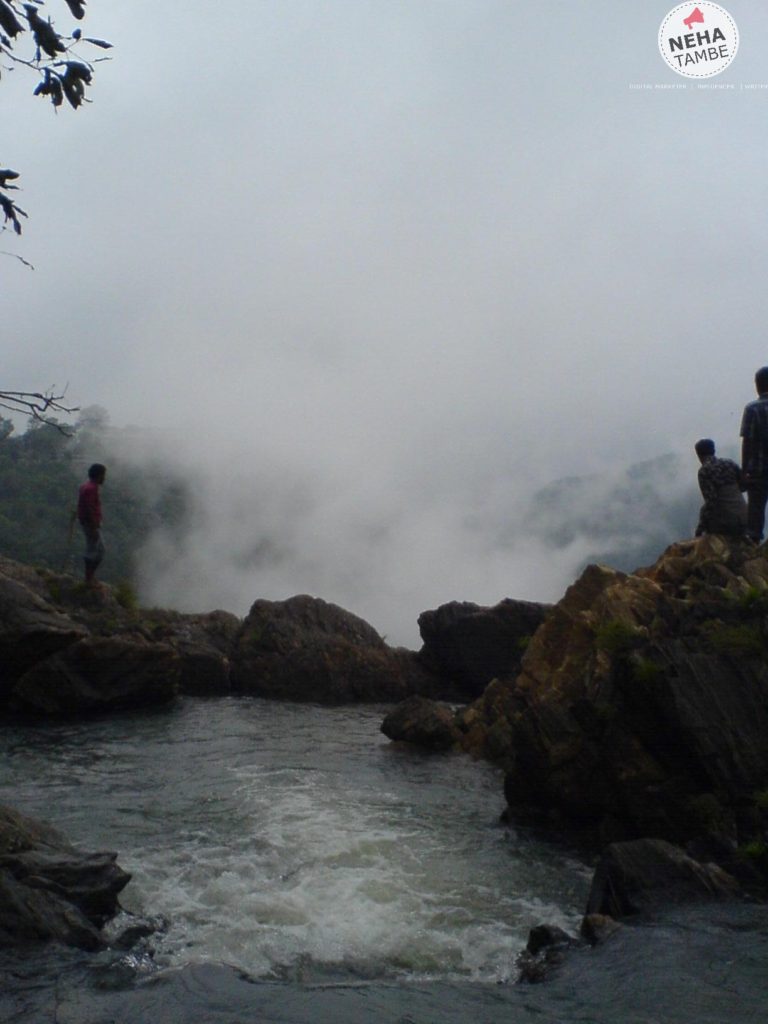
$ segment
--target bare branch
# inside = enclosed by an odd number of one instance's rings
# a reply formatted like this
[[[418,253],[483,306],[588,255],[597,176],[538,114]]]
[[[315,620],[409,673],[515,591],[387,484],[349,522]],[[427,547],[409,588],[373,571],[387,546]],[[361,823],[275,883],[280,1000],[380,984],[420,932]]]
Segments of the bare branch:
[[[62,404],[67,389],[60,394],[55,394],[52,388],[46,392],[0,391],[0,407],[15,413],[24,413],[45,424],[53,427],[66,436],[72,436],[72,432],[53,418],[51,414],[57,412],[69,415],[80,410],[79,407],[69,407]]]
[[[35,269],[34,265],[28,261],[18,254],[5,251],[0,251],[0,255],[2,255],[17,259],[24,265],[33,270]]]

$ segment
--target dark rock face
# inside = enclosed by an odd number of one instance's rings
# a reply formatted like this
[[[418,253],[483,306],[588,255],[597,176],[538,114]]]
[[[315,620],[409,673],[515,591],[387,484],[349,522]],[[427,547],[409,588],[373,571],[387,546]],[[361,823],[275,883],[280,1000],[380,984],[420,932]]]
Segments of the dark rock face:
[[[681,761],[695,764],[711,790],[724,789],[731,798],[761,785],[768,776],[768,663],[730,653],[715,653],[702,647],[701,638],[694,636],[664,639],[647,644],[642,655],[651,670],[631,672],[638,658],[631,661],[629,671],[617,673],[617,682],[627,713],[632,715],[637,736],[651,754],[668,763],[675,746],[682,741],[684,745],[679,752]]]
[[[679,903],[736,896],[739,891],[738,882],[714,864],[702,864],[692,859],[680,848],[661,840],[643,839],[609,845],[598,863],[593,880],[587,906],[587,915],[605,915],[615,919]]]
[[[99,929],[119,908],[117,897],[131,877],[116,864],[116,854],[110,852],[86,853],[79,851],[51,826],[27,817],[8,807],[0,806],[0,946],[14,946],[30,942],[54,940],[92,951],[104,944]]]
[[[512,679],[517,675],[526,644],[547,616],[551,606],[506,598],[493,607],[483,607],[467,602],[452,602],[421,614],[418,623],[424,644],[419,656],[431,671],[450,681],[457,695],[469,700],[475,699],[493,679]]]
[[[254,603],[238,637],[233,655],[231,675],[234,689],[270,698],[331,703],[354,701],[397,701],[415,692],[431,692],[436,682],[419,664],[413,652],[388,647],[376,631],[363,620],[337,606],[309,596],[298,596],[279,602],[259,600]]]
[[[507,770],[505,793],[512,808],[530,807],[559,815],[564,822],[604,842],[653,836],[684,844],[699,835],[716,834],[741,843],[764,836],[766,824],[753,794],[768,787],[768,562],[762,550],[709,536],[671,546],[651,568],[627,575],[602,566],[589,566],[556,606],[528,645],[516,681],[493,683],[483,696],[458,716],[465,750],[493,759]]]
[[[87,635],[87,629],[66,617],[22,583],[16,580],[0,576],[0,705],[5,702],[18,678],[38,661],[66,647]]]
[[[37,664],[18,680],[11,695],[10,706],[15,711],[53,716],[85,714],[167,703],[177,694],[180,659],[168,645],[140,643],[121,639],[86,638]]]
[[[429,750],[440,751],[448,750],[457,746],[461,736],[454,720],[454,714],[451,709],[434,701],[418,696],[413,696],[398,704],[385,718],[381,726],[381,731],[392,740],[408,742]]]

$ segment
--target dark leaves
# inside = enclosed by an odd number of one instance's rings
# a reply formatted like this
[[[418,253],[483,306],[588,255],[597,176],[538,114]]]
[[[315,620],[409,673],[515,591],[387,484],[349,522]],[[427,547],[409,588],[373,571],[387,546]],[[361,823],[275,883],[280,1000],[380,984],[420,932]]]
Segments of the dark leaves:
[[[23,30],[22,24],[18,21],[12,8],[4,0],[0,0],[0,26],[7,35],[14,38]]]
[[[65,68],[63,73],[51,68],[44,68],[43,73],[43,78],[35,90],[35,95],[43,95],[50,96],[52,102],[55,107],[60,107],[65,97],[75,110],[85,101],[85,89],[92,81],[92,69],[87,64],[76,61],[57,62],[54,68]]]
[[[21,224],[19,220],[19,216],[27,217],[27,214],[8,197],[4,195],[0,192],[0,209],[3,212],[6,224],[10,221],[16,234],[21,235]]]
[[[66,71],[60,79],[65,96],[72,107],[76,110],[85,99],[85,86],[91,82],[92,72],[87,65],[72,61],[66,63]]]
[[[72,14],[76,19],[81,20],[84,16],[85,0],[65,0]]]
[[[51,58],[55,57],[60,53],[65,52],[66,48],[59,35],[54,29],[51,23],[43,20],[35,7],[25,3],[24,8],[29,25],[38,48],[42,50]]]
[[[59,76],[47,68],[43,70],[43,78],[34,91],[34,95],[39,95],[50,96],[54,107],[60,107],[63,101],[63,93],[62,84]]]
[[[87,102],[86,91],[93,79],[93,65],[85,61],[67,59],[83,41],[105,50],[111,48],[111,43],[99,38],[84,38],[80,27],[73,30],[70,35],[62,36],[54,27],[47,15],[46,0],[0,0],[0,53],[9,67],[23,65],[37,73],[40,77],[33,95],[48,97],[55,109],[61,108],[65,100],[75,110]],[[22,234],[21,220],[28,215],[12,201],[10,193],[18,187],[13,183],[18,176],[17,172],[0,168],[0,217],[0,232],[12,226],[16,234]],[[87,0],[65,0],[69,12],[78,21],[84,19]],[[21,48],[18,37],[30,38],[25,34],[28,28],[37,50],[23,55],[14,51]],[[109,57],[93,58],[94,65]]]

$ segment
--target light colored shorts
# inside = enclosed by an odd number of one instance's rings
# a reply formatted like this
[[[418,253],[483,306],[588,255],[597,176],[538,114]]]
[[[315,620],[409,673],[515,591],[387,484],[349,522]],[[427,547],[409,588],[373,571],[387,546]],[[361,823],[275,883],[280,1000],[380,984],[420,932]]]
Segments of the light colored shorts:
[[[86,543],[84,555],[85,560],[97,565],[102,561],[105,551],[105,546],[101,537],[101,533],[99,529],[95,530],[83,527]]]

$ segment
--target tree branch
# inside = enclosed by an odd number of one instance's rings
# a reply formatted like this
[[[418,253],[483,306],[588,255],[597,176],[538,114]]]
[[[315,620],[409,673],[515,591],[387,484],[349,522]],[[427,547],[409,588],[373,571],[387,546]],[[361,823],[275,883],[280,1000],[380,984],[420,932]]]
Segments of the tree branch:
[[[79,407],[69,407],[62,404],[66,390],[60,394],[56,394],[51,389],[44,393],[39,393],[19,391],[0,391],[0,407],[12,412],[28,414],[36,420],[53,427],[66,436],[72,436],[72,432],[64,425],[55,420],[50,414],[54,412],[59,412],[69,415],[79,410]]]

